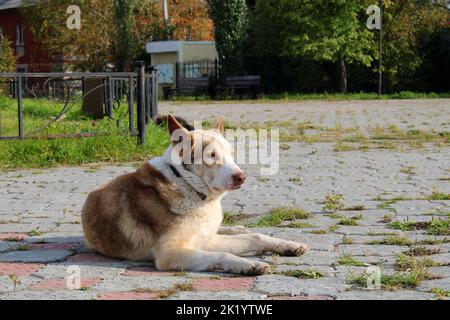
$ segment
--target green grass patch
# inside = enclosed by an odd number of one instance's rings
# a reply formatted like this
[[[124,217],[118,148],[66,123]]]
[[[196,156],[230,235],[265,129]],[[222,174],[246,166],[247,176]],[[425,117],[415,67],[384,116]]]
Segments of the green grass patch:
[[[258,220],[255,226],[260,227],[272,227],[279,226],[285,221],[291,221],[299,219],[305,219],[309,218],[310,214],[302,209],[286,207],[276,208],[271,210],[268,215],[263,217]]]
[[[339,265],[354,266],[366,266],[366,263],[357,260],[350,254],[343,254],[339,259],[337,262]]]
[[[8,140],[0,141],[0,169],[34,168],[77,165],[95,162],[108,162],[108,163],[146,160],[154,156],[160,155],[168,145],[169,139],[167,130],[149,123],[147,135],[147,144],[143,146],[137,145],[137,138],[126,134],[128,130],[128,122],[126,118],[121,121],[119,127],[116,121],[106,117],[101,120],[94,120],[81,114],[81,103],[74,104],[65,114],[62,118],[48,126],[46,126],[59,112],[63,105],[42,99],[24,99],[24,128],[26,139],[22,140]],[[17,101],[0,96],[1,135],[17,135]],[[97,135],[92,137],[72,138],[62,138],[61,136],[69,134],[84,134]],[[126,104],[122,103],[116,115],[126,112]],[[58,137],[49,140],[47,136]]]
[[[309,269],[311,270],[298,270],[278,271],[274,272],[273,274],[281,275],[298,278],[299,279],[314,279],[321,278],[325,276],[322,272],[319,271],[314,269]]]
[[[445,193],[436,191],[433,191],[431,195],[423,199],[426,200],[434,200],[438,201],[443,200],[450,200],[450,194]]]
[[[323,206],[323,210],[328,213],[333,213],[337,211],[342,210],[345,208],[343,201],[343,195],[341,194],[336,194],[330,193],[325,196],[324,204]]]
[[[290,228],[313,228],[317,227],[315,225],[310,223],[296,222],[292,222],[284,226]]]
[[[434,219],[434,218],[430,221],[421,222],[407,221],[409,220],[403,221],[395,221],[390,223],[389,226],[391,229],[395,229],[405,231],[426,230],[427,234],[434,235],[450,235],[450,220]]]
[[[349,218],[345,218],[341,219],[338,223],[339,225],[350,226],[355,226],[359,225],[359,223],[358,221],[362,219],[362,215],[358,215],[358,216],[351,217]]]

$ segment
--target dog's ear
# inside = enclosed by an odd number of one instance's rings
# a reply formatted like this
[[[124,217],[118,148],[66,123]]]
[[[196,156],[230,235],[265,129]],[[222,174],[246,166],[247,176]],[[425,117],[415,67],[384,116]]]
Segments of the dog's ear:
[[[225,132],[225,126],[224,117],[222,116],[219,120],[217,124],[216,129],[223,135]]]
[[[171,138],[172,143],[174,146],[183,141],[193,143],[193,138],[189,131],[181,125],[177,119],[173,116],[170,113],[167,117],[168,124],[168,128]]]

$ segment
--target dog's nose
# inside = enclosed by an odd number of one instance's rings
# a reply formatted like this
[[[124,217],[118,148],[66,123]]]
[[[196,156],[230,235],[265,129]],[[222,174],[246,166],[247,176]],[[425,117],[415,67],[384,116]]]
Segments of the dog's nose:
[[[246,176],[244,172],[241,171],[232,175],[233,183],[235,186],[239,186],[243,184],[246,178]]]

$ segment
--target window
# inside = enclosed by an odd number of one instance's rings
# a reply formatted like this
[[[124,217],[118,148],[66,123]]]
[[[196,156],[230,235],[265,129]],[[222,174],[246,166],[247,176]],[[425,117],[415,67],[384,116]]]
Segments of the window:
[[[16,28],[16,45],[24,45],[24,30],[22,25],[17,25]]]

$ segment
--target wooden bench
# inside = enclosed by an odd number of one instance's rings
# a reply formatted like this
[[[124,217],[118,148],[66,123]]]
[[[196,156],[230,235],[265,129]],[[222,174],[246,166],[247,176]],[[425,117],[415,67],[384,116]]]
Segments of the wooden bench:
[[[218,88],[218,89],[226,91],[228,94],[233,95],[237,94],[242,95],[243,93],[250,92],[253,98],[255,99],[261,96],[262,92],[261,77],[259,76],[254,76],[250,75],[248,76],[231,76],[226,78],[225,81],[224,86]]]
[[[210,81],[208,77],[203,77],[199,78],[183,78],[178,81],[176,88],[164,88],[164,98],[169,99],[177,94],[191,94],[197,96],[201,94],[207,93],[210,87]]]

